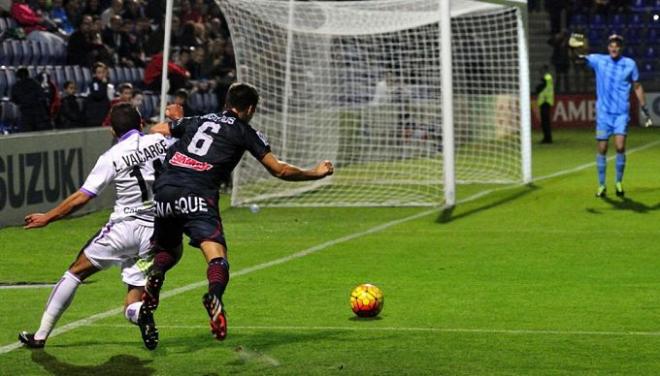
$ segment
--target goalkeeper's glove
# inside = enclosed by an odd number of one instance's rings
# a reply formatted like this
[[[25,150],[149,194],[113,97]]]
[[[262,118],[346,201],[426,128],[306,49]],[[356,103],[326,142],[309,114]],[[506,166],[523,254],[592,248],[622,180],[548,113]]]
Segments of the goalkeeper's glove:
[[[586,44],[584,35],[579,33],[572,33],[570,36],[568,43],[570,48],[581,48],[585,47]]]
[[[643,124],[644,127],[651,127],[653,124],[648,108],[646,106],[642,106],[641,109],[646,119],[645,120]]]

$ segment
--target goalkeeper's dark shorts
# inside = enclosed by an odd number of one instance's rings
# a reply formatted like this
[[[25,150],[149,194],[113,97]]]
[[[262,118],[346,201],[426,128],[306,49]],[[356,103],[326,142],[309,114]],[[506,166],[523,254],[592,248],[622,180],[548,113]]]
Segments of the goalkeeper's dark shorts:
[[[153,241],[157,249],[171,250],[177,248],[182,242],[184,232],[190,239],[189,245],[199,248],[201,243],[205,241],[213,241],[226,246],[221,219],[219,215],[217,193],[212,197],[206,197],[187,188],[171,186],[163,186],[155,193],[154,200],[156,208],[156,214]]]

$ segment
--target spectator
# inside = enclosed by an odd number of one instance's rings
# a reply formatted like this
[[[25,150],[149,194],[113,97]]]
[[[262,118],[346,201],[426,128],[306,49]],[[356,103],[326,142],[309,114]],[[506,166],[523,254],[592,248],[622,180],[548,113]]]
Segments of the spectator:
[[[145,67],[144,59],[144,55],[142,45],[136,34],[131,33],[126,35],[125,43],[123,43],[119,51],[119,60],[120,64],[124,66],[135,67]]]
[[[57,32],[57,26],[54,22],[40,16],[22,0],[14,0],[11,9],[11,15],[17,22],[20,26],[24,28],[28,40],[41,41],[51,44],[63,44],[64,40],[53,32]]]
[[[198,47],[202,45],[201,40],[197,36],[195,28],[195,23],[188,21],[183,26],[180,39],[179,40],[180,45],[184,47]]]
[[[123,13],[123,0],[113,0],[112,5],[101,13],[101,20],[103,28],[106,28],[110,26],[111,21],[114,16],[120,16],[120,20]]]
[[[145,69],[144,82],[146,87],[151,90],[160,91],[161,87],[163,62],[163,53],[161,52],[152,57]],[[180,65],[170,61],[168,65],[169,94],[172,94],[181,88],[185,88],[188,84],[190,73]]]
[[[83,21],[83,17],[82,8],[80,4],[80,0],[68,0],[64,5],[67,15],[69,22],[75,27],[79,27]]]
[[[21,120],[20,131],[25,132],[47,130],[52,129],[52,125],[49,117],[47,102],[40,84],[35,80],[29,77],[29,71],[25,68],[19,68],[16,73],[17,81],[11,89],[11,101],[18,105],[21,113]]]
[[[92,37],[92,27],[93,21],[91,15],[84,15],[78,29],[69,38],[67,49],[67,64],[72,65],[80,65],[89,66],[88,54],[92,47],[91,41]],[[73,2],[77,0],[69,0]]]
[[[132,102],[133,107],[137,108],[138,110],[142,108],[143,103],[144,99],[144,95],[143,92],[137,89],[133,89],[133,95],[131,99],[131,104]],[[142,114],[143,118],[146,114]]]
[[[181,23],[185,24],[188,22],[197,23],[202,22],[202,15],[192,8],[189,0],[182,0],[180,7],[180,13]]]
[[[128,103],[132,101],[133,95],[133,85],[130,83],[123,83],[118,86],[118,90],[119,96],[111,100],[110,107],[111,108],[121,103]],[[102,125],[106,127],[110,127],[111,125],[110,110],[104,120]]]
[[[123,16],[124,20],[125,19],[136,21],[144,16],[141,6],[138,0],[126,0],[125,4],[125,10]]]
[[[71,81],[67,81],[64,85],[64,96],[61,100],[61,108],[56,121],[58,129],[65,129],[83,127],[83,114],[77,99],[76,94],[77,89],[75,83]]]
[[[40,72],[35,79],[39,82],[43,92],[47,107],[49,111],[49,119],[55,119],[59,111],[60,105],[60,98],[57,87],[51,78],[50,74],[46,70]]]
[[[110,98],[112,98],[113,90],[112,85],[108,83],[108,73],[107,66],[104,64],[99,62],[94,64],[94,77],[89,88],[89,94],[85,100],[84,109],[84,118],[85,126],[90,127],[96,127],[102,124],[110,108]]]
[[[94,32],[91,36],[91,49],[88,54],[88,62],[101,62],[108,66],[114,65],[113,54],[112,50],[103,43],[100,33]]]
[[[59,28],[66,36],[70,36],[75,30],[73,26],[69,21],[66,10],[64,9],[62,0],[53,0],[51,9],[49,14],[51,19],[56,23]]]
[[[162,51],[164,42],[164,21],[160,24],[157,30],[156,30],[149,35],[145,43],[144,47],[144,51],[147,56],[150,56]],[[179,19],[176,15],[172,15],[172,22],[171,39],[170,41],[172,46],[176,46],[180,45],[180,23]]]
[[[190,78],[193,80],[197,80],[206,79],[207,77],[204,73],[203,69],[203,65],[205,54],[204,48],[198,48],[192,49],[191,57],[187,63],[185,67],[190,73]]]
[[[100,5],[99,0],[87,0],[87,2],[86,6],[84,10],[84,14],[89,14],[93,16],[100,16],[102,11],[100,7]]]
[[[113,15],[110,21],[109,27],[104,28],[101,35],[102,41],[106,46],[113,50],[114,53],[116,54],[122,46],[126,37],[125,33],[122,30],[122,19],[120,15]]]

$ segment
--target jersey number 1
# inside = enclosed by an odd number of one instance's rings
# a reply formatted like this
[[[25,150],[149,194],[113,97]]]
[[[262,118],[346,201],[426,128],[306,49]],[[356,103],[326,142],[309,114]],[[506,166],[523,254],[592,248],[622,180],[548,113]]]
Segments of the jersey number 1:
[[[213,136],[205,131],[209,130],[213,133],[217,134],[221,127],[221,125],[213,122],[205,122],[200,126],[192,139],[187,147],[187,151],[193,154],[200,156],[205,156],[208,152],[210,148],[213,141]]]

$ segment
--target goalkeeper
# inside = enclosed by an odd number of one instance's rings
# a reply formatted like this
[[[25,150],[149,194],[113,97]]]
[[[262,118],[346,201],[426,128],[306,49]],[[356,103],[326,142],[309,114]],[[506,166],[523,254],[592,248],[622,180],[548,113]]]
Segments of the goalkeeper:
[[[629,112],[629,100],[631,85],[646,117],[644,124],[645,128],[652,125],[649,113],[646,107],[644,91],[639,79],[639,75],[635,60],[622,56],[623,38],[615,34],[608,37],[608,54],[586,54],[588,47],[582,34],[572,34],[569,41],[569,46],[576,50],[578,58],[586,60],[587,65],[595,71],[596,85],[596,126],[597,154],[596,161],[599,184],[596,197],[604,197],[606,193],[605,181],[607,160],[606,156],[609,138],[613,135],[616,151],[616,196],[624,197],[622,182],[626,161],[625,148],[627,125],[630,119]]]

